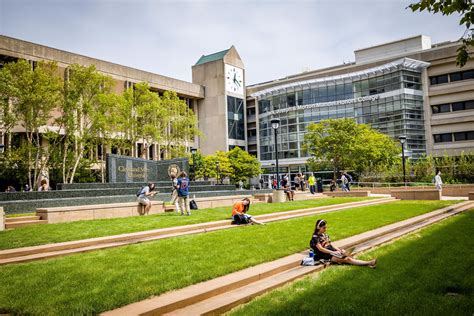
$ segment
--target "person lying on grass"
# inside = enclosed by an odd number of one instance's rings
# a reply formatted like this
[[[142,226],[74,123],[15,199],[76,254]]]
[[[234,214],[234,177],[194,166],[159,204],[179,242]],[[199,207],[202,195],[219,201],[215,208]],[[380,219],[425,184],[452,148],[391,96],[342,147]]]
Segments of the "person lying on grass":
[[[322,219],[318,219],[316,222],[315,229],[312,238],[310,242],[310,246],[314,252],[314,260],[317,261],[321,260],[326,261],[340,263],[350,264],[360,266],[367,266],[371,268],[375,268],[377,263],[376,259],[369,261],[364,261],[355,259],[350,257],[350,253],[346,253],[346,251],[337,247],[332,245],[329,237],[326,233],[327,225],[326,221]]]
[[[250,200],[247,198],[245,198],[240,201],[236,202],[233,206],[232,213],[233,221],[232,223],[237,225],[253,223],[252,224],[264,225],[264,223],[262,223],[254,219],[251,215],[247,214],[246,214],[250,206]]]

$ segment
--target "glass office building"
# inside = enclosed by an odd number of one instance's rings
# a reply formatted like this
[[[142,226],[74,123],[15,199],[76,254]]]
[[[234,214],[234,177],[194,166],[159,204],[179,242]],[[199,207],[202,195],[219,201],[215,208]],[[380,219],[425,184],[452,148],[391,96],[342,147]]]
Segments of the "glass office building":
[[[303,149],[304,137],[308,125],[325,119],[352,118],[358,122],[368,124],[379,131],[396,139],[401,135],[407,135],[407,152],[414,158],[418,157],[426,152],[421,72],[428,63],[406,58],[377,67],[347,74],[301,81],[273,87],[253,94],[258,99],[259,147],[259,158],[264,163],[275,159],[274,136],[270,122],[272,118],[278,117],[281,121],[278,138],[278,145],[279,159],[288,159],[288,163],[305,161],[308,155]]]

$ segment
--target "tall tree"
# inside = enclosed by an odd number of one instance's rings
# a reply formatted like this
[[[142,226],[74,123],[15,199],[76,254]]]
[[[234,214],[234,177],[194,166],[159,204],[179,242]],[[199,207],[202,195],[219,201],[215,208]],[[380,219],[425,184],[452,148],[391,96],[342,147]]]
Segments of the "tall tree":
[[[61,81],[58,75],[56,64],[51,62],[29,62],[25,60],[19,60],[18,62],[8,63],[2,70],[1,88],[4,99],[2,108],[4,109],[3,113],[9,113],[5,116],[7,124],[11,127],[14,123],[12,119],[24,128],[26,136],[26,144],[23,145],[26,155],[25,159],[28,171],[28,182],[31,188],[35,188],[41,171],[46,169],[49,159],[49,152],[48,147],[42,142],[42,134],[48,130],[47,127],[52,119],[52,110],[58,106],[61,98]],[[4,104],[9,101],[8,105]]]
[[[418,11],[421,12],[426,10],[435,14],[440,13],[447,16],[453,14],[459,14],[460,18],[459,24],[464,25],[466,29],[461,39],[463,45],[456,51],[458,52],[456,61],[459,66],[463,67],[469,59],[469,52],[474,46],[474,28],[471,27],[474,23],[474,2],[470,0],[421,0],[408,6],[414,12]]]
[[[111,93],[113,82],[111,77],[98,73],[94,66],[85,67],[80,65],[74,64],[69,67],[68,71],[68,75],[65,81],[64,96],[61,109],[61,116],[56,120],[62,130],[66,131],[62,143],[62,152],[63,156],[62,167],[63,181],[66,183],[72,183],[77,169],[87,150],[90,150],[94,140],[100,137],[103,125],[102,117],[100,113],[104,111],[104,108],[102,95]]]
[[[360,172],[368,168],[378,170],[385,169],[395,162],[398,150],[394,141],[387,136],[376,131],[364,124],[357,124],[353,119],[334,119],[324,120],[318,123],[309,124],[305,140],[304,148],[312,156],[309,160],[310,164],[317,164],[321,162],[332,166],[333,172],[334,179],[338,171],[346,169],[352,169]]]

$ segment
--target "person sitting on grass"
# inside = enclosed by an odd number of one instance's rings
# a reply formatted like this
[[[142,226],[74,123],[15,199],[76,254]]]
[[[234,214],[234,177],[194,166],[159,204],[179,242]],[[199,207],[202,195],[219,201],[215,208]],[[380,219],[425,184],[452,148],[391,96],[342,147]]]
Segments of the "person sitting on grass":
[[[148,214],[151,208],[152,204],[148,197],[153,196],[158,192],[154,191],[155,188],[155,184],[153,183],[148,183],[148,185],[142,188],[138,197],[138,201],[140,205],[144,206],[144,209],[140,215],[144,215]]]
[[[322,219],[318,219],[316,223],[315,229],[312,238],[310,242],[310,246],[314,252],[314,261],[335,262],[341,264],[350,264],[360,266],[367,266],[371,268],[375,268],[377,263],[377,258],[370,261],[364,261],[355,259],[351,257],[349,253],[346,253],[346,251],[332,245],[329,237],[326,233],[327,225],[326,221]]]
[[[236,202],[233,206],[232,213],[233,222],[232,223],[237,225],[253,223],[252,224],[264,225],[265,224],[254,219],[251,215],[247,214],[246,214],[250,206],[250,200],[247,198],[245,198],[240,201]]]

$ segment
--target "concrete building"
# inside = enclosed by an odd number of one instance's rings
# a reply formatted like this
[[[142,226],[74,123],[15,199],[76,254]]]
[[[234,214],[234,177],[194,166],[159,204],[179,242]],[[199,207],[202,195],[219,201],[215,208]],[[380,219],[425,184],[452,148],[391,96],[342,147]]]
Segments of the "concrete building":
[[[61,76],[66,77],[68,66],[72,64],[79,64],[85,66],[94,65],[99,72],[110,76],[115,80],[114,92],[119,93],[139,82],[147,82],[152,90],[161,93],[167,90],[176,91],[179,97],[185,101],[198,117],[199,128],[203,133],[202,137],[197,137],[193,142],[189,142],[188,147],[199,147],[204,154],[213,153],[217,150],[225,151],[236,146],[246,149],[245,126],[245,94],[244,65],[236,49],[232,47],[227,50],[206,56],[202,56],[192,68],[193,82],[188,82],[81,55],[5,36],[0,36],[0,68],[6,63],[22,59],[30,61],[32,65],[41,60],[57,62]],[[163,155],[159,144],[154,144],[146,154],[144,158],[159,160]],[[11,132],[21,134],[25,130],[19,124]],[[0,123],[0,144],[5,144],[5,140]],[[137,148],[142,145],[138,141]],[[108,147],[107,152],[112,151]]]
[[[269,174],[274,172],[275,151],[270,122],[272,118],[277,117],[281,119],[279,139],[279,155],[281,172],[306,172],[305,163],[309,155],[302,149],[306,125],[329,118],[353,118],[360,123],[366,123],[395,139],[402,135],[407,135],[408,154],[415,158],[427,153],[437,157],[445,154],[456,156],[463,152],[474,151],[474,60],[470,60],[462,69],[456,66],[456,50],[460,46],[460,42],[449,42],[432,44],[429,37],[421,35],[354,51],[355,62],[302,73],[247,87],[247,110],[255,114],[255,122],[247,121],[248,147],[249,151],[257,155]]]

